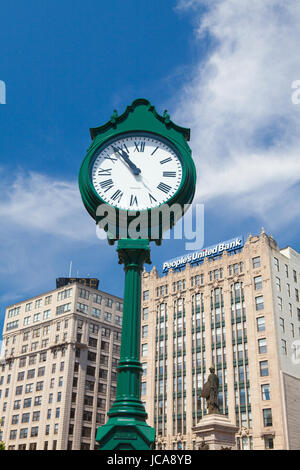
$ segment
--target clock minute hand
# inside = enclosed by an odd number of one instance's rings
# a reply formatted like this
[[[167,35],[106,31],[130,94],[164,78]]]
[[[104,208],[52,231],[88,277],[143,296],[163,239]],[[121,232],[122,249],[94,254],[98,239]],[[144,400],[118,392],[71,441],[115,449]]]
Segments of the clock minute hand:
[[[138,175],[142,172],[141,171],[130,159],[127,153],[121,149],[116,147],[113,147],[114,151],[118,153],[125,161],[133,171],[134,175]]]

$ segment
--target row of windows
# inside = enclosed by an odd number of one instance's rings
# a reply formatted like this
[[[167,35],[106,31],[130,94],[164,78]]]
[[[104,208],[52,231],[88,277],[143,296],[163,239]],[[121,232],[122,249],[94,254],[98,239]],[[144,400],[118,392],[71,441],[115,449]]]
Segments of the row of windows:
[[[280,270],[280,264],[278,258],[274,257],[274,266],[276,271],[279,272]],[[293,276],[292,276],[295,283],[299,282],[298,281],[298,276],[296,270],[292,270],[293,272]],[[289,278],[289,268],[287,264],[284,264],[284,269],[286,277]]]
[[[27,428],[21,428],[19,433],[19,437],[20,439],[30,437],[28,436],[34,437],[38,436],[39,431],[39,427],[37,426],[33,426],[35,427],[32,427],[29,435],[29,429]],[[10,433],[10,440],[14,440],[17,439],[17,430],[11,430]],[[58,431],[59,426],[57,422],[54,426],[54,427],[53,433],[57,435]],[[45,434],[49,436],[50,430],[50,425],[46,425]]]
[[[112,308],[114,303],[115,303],[116,307],[116,310],[121,311],[123,310],[123,304],[110,298],[105,298],[103,299],[102,295],[98,294],[92,293],[86,289],[80,288],[79,289],[79,297],[84,298],[82,299],[88,300],[92,297],[93,302],[100,304],[101,304],[103,300],[106,307]]]
[[[239,274],[243,272],[243,262],[239,262],[228,266],[228,272],[230,276],[234,274]],[[209,281],[223,279],[223,268],[220,268],[209,272]],[[191,277],[191,287],[204,284],[204,274],[203,273]],[[185,290],[186,286],[186,281],[183,279],[173,283],[173,292]],[[159,296],[167,295],[168,291],[168,285],[164,285],[156,288],[156,295]],[[261,266],[261,261],[259,256],[253,258],[253,268],[257,268]],[[143,293],[143,300],[145,301],[149,300],[149,290],[145,290]]]
[[[88,314],[89,312],[89,306],[85,304],[81,303],[78,302],[76,306],[76,310],[81,313]],[[113,314],[110,312],[103,312],[103,320],[107,322],[111,323],[113,319]],[[96,308],[92,308],[91,311],[91,315],[99,319],[101,315],[101,311],[100,310]],[[121,326],[122,324],[122,319],[121,315],[114,314],[116,315],[114,315],[115,324]]]
[[[32,397],[26,398],[23,401],[23,408],[28,408],[32,406],[38,406],[42,404],[42,396],[37,396],[33,398]],[[14,404],[13,408],[14,410],[19,409],[21,409],[21,399],[14,400]],[[54,399],[53,393],[50,393],[48,398],[48,402],[49,404],[53,403],[53,399]],[[57,392],[57,397],[55,401],[60,402],[62,398],[62,392]],[[3,405],[3,411],[6,411],[6,401]]]
[[[95,303],[101,304],[103,299],[102,295],[93,293],[85,289],[79,288],[79,297],[89,300],[90,295]],[[34,309],[42,308],[42,299],[38,299],[34,302],[28,302],[25,306],[25,312],[28,312]],[[69,288],[62,291],[58,292],[57,296],[57,300],[60,301],[71,297],[73,293],[73,288]],[[123,307],[122,303],[118,301],[114,301],[109,298],[104,298],[105,306],[112,308],[114,302],[116,305],[116,310],[122,311]],[[8,312],[8,318],[15,316],[20,314],[21,310],[21,306],[12,308]],[[52,301],[52,295],[50,295],[45,297],[44,301],[44,305],[49,305]],[[41,313],[34,314],[34,321],[39,321],[41,318]],[[69,311],[57,307],[56,313],[59,314],[64,313],[64,311]],[[66,309],[66,306],[61,306]],[[45,316],[42,318],[45,319]],[[68,306],[70,305],[66,304]]]
[[[26,413],[22,413],[22,415],[13,415],[12,418],[11,424],[14,425],[21,423],[29,423],[30,419],[31,413],[27,412]],[[33,411],[32,414],[32,422],[39,422],[41,413],[40,411]],[[55,418],[59,418],[60,416],[60,409],[58,406],[55,410]],[[47,419],[51,419],[52,413],[52,409],[48,409],[47,412]],[[2,418],[2,425],[4,424]]]

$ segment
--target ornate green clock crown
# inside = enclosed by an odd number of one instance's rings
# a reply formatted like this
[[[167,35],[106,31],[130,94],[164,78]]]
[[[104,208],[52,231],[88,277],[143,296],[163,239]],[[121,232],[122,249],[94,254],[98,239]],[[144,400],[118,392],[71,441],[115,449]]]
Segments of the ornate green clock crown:
[[[139,179],[140,168],[130,160],[128,150],[125,143],[126,151],[118,146],[118,142],[130,141],[130,137],[142,135],[142,139],[159,143],[173,154],[173,159],[180,168],[180,180],[170,193],[170,197],[165,196],[163,202],[169,206],[177,203],[181,208],[181,217],[186,209],[184,206],[192,202],[195,190],[196,178],[194,163],[191,157],[191,151],[187,143],[190,137],[190,130],[179,126],[172,122],[166,110],[162,116],[157,113],[154,106],[146,99],[138,99],[128,106],[123,114],[119,116],[115,110],[110,120],[106,124],[90,130],[93,141],[81,166],[79,176],[79,186],[83,202],[87,210],[97,223],[104,218],[103,214],[99,216],[97,212],[98,206],[114,207],[116,216],[115,223],[116,227],[114,239],[131,237],[121,235],[120,229],[126,211],[126,225],[141,214],[147,217],[149,230],[141,238],[153,239],[151,230],[153,223],[153,215],[155,211],[159,211],[163,204],[158,202],[156,207],[147,207],[140,210],[134,207],[116,206],[115,201],[120,201],[122,194],[120,190],[113,189],[113,182],[110,177],[112,169],[101,169],[98,165],[97,170],[108,177],[95,184],[95,163],[103,161],[103,155],[109,162],[111,167],[119,159]],[[161,194],[166,193],[170,190],[171,186],[162,181],[157,187],[161,190]],[[159,227],[159,239],[165,229],[160,218],[158,223]],[[104,151],[109,146],[115,150],[114,158]],[[155,174],[155,168],[148,171],[147,177],[149,181]],[[175,224],[174,216],[172,213],[168,225],[169,229]],[[164,176],[174,176],[176,172],[164,171]],[[132,195],[132,202],[137,201],[137,197]],[[141,139],[140,144],[146,145]],[[149,194],[154,202],[155,198]],[[108,232],[108,239],[112,238]],[[139,150],[138,146],[133,150]],[[104,198],[108,194],[110,198]],[[163,163],[166,159],[158,163]],[[128,177],[132,176],[128,172]]]

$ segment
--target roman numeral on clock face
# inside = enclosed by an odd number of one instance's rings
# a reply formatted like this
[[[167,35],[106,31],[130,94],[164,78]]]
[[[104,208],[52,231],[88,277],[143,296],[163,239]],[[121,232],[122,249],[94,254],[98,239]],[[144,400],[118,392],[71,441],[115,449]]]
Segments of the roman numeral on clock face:
[[[111,199],[115,201],[117,200],[117,202],[120,202],[121,198],[122,198],[123,194],[120,190],[117,190],[111,197]]]
[[[154,202],[158,202],[157,201],[149,192],[150,203]]]
[[[145,142],[139,142],[141,143],[134,142],[135,146],[135,147],[134,151],[143,152],[144,152],[145,144]]]
[[[136,196],[131,195],[130,202],[130,206],[134,205],[134,204],[138,205],[138,201]]]
[[[113,162],[113,164],[116,160],[117,162],[117,159],[110,156],[104,156],[104,159],[107,159]]]
[[[173,160],[171,159],[173,158],[169,157],[165,159],[161,161],[160,160],[160,164],[164,164],[169,162]]]
[[[125,150],[129,155],[129,151],[128,148],[125,143],[124,144],[120,144],[120,148],[123,150]]]
[[[151,154],[152,155],[156,152],[159,147],[156,147]]]
[[[111,176],[111,173],[112,169],[108,168],[110,169],[105,169],[99,168],[98,171],[98,176]]]
[[[101,188],[105,188],[105,192],[106,192],[111,188],[113,187],[113,183],[112,179],[107,179],[109,180],[102,181],[100,184]]]
[[[157,188],[166,193],[168,193],[170,190],[171,188],[172,187],[166,184],[161,182],[157,187]]]
[[[174,171],[164,171],[163,174],[164,177],[176,177],[176,172]]]

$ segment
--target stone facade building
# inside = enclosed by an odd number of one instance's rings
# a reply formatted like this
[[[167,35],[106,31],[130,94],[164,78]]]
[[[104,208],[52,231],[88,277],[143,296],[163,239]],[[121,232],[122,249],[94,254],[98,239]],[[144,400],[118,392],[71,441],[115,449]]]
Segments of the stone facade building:
[[[114,399],[116,390],[116,368],[120,353],[122,313],[122,299],[75,281],[75,282],[18,303],[7,308],[4,325],[2,355],[0,366],[0,418],[2,418],[2,437],[7,449],[26,450],[63,450],[94,449],[96,428],[105,423],[107,413]]]
[[[238,429],[235,446],[239,449],[300,449],[300,254],[291,248],[280,249],[274,239],[263,231],[258,237],[249,235],[243,247],[230,252],[224,250],[222,255],[207,257],[192,267],[190,263],[181,271],[169,270],[167,275],[160,276],[155,268],[148,272],[144,271],[142,283],[143,289],[141,337],[141,360],[143,368],[142,387],[142,397],[148,413],[148,423],[157,429],[157,449],[196,449],[200,447],[192,429],[207,412],[204,401],[200,397],[201,389],[208,375],[210,366],[214,364],[220,381],[219,398],[221,410]]]

